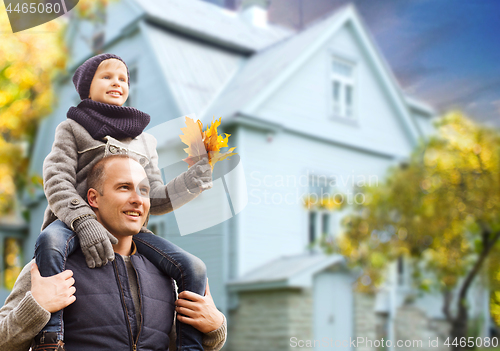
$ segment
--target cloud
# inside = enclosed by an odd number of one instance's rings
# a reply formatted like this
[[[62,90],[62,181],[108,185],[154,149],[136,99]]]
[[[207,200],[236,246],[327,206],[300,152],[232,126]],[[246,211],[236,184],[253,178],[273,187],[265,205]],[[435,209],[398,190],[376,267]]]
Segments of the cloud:
[[[491,106],[496,102],[488,101],[486,102],[481,102],[474,104],[470,107],[467,107],[463,109],[469,116],[478,122],[482,124],[496,127],[500,127],[500,104],[497,104],[497,109],[492,109]]]
[[[302,7],[303,18],[309,21],[329,13],[348,3],[354,3],[367,27],[372,34],[404,91],[429,102],[439,110],[445,110],[455,107],[468,111],[482,119],[496,121],[500,119],[500,79],[496,65],[499,52],[485,45],[496,40],[494,33],[498,31],[497,21],[493,18],[500,8],[500,1],[484,4],[457,2],[449,0],[407,0],[403,1],[385,0],[272,0],[271,7],[279,5],[284,14],[289,12],[289,20],[297,22],[299,13],[298,8]]]
[[[440,104],[446,106],[446,105],[463,104],[470,103],[482,99],[487,99],[488,95],[491,98],[499,98],[500,86],[500,78],[485,79],[482,77],[476,81],[464,79],[460,81],[464,82],[461,89],[453,89],[446,97],[441,100]]]
[[[430,76],[434,77],[439,74],[443,73],[446,69],[443,67],[433,67],[422,64],[416,63],[417,64],[406,65],[398,67],[394,67],[393,71],[401,85],[405,89],[416,85]]]

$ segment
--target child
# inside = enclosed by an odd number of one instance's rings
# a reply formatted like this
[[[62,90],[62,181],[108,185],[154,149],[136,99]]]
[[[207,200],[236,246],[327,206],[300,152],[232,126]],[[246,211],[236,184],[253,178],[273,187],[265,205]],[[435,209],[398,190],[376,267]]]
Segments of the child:
[[[86,183],[87,174],[94,164],[109,154],[126,153],[137,160],[145,168],[150,184],[151,214],[164,214],[173,210],[197,197],[200,192],[212,188],[212,176],[207,157],[203,157],[193,166],[166,185],[162,182],[156,149],[156,140],[150,135],[142,132],[150,120],[149,115],[134,108],[122,106],[128,98],[129,76],[127,65],[117,55],[103,54],[90,58],[77,69],[73,77],[73,82],[82,100],[78,106],[69,108],[66,119],[57,128],[52,150],[45,160],[43,168],[44,188],[48,201],[43,226],[35,248],[35,257],[42,276],[51,276],[64,271],[67,257],[80,245],[89,268],[99,267],[114,259],[112,243],[118,242],[96,219],[94,212],[85,201],[87,188]],[[141,232],[133,237],[137,249],[162,271],[176,280],[179,291],[188,290],[204,296],[206,281],[206,267],[202,261],[171,243],[153,234],[143,226]],[[64,350],[62,312],[53,313],[49,322],[36,338],[33,350]],[[177,321],[177,350],[202,350],[201,341],[203,334],[191,326]]]

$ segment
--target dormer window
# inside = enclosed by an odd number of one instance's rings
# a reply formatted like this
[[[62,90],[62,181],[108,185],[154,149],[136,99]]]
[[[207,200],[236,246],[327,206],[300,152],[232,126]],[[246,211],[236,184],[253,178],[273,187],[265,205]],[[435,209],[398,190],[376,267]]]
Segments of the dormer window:
[[[331,112],[334,117],[341,117],[351,119],[355,119],[354,100],[355,95],[354,92],[355,85],[354,68],[354,64],[336,57],[332,57],[331,74],[331,81],[332,97]]]

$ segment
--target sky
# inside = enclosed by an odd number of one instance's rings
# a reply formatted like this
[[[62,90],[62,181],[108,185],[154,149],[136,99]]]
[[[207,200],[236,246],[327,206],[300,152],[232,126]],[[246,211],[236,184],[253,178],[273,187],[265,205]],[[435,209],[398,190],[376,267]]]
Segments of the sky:
[[[305,0],[271,0],[269,8],[269,21],[297,29],[328,14],[348,3],[354,3],[380,50],[392,69],[404,92],[428,103],[441,113],[454,108],[459,108],[471,117],[486,124],[500,127],[500,0]]]

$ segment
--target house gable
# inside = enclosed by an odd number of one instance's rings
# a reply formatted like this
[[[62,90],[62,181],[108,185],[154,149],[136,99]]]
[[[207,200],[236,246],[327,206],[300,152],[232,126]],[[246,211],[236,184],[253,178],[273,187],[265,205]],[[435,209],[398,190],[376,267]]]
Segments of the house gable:
[[[285,129],[309,134],[316,138],[325,138],[355,148],[359,148],[389,156],[398,156],[408,153],[418,140],[420,134],[405,102],[395,79],[364,28],[353,6],[347,6],[335,14],[293,37],[263,51],[251,58],[204,115],[204,120],[213,115],[229,118],[239,115],[261,119],[281,126]],[[354,61],[357,70],[356,105],[358,116],[356,122],[342,120],[332,121],[328,110],[331,96],[330,69],[330,57],[334,55]]]
[[[186,36],[193,37],[205,42],[237,52],[249,54],[262,49],[292,34],[292,30],[275,25],[269,25],[264,28],[255,27],[243,20],[239,14],[231,11],[225,10],[220,7],[205,1],[193,0],[134,0],[145,12],[147,21],[155,24],[173,32],[181,33]]]
[[[399,101],[392,99],[370,59],[357,40],[352,26],[347,22],[306,62],[298,69],[261,103],[246,109],[244,114],[264,119],[283,126],[286,131],[303,133],[316,138],[335,141],[345,146],[365,150],[395,157],[406,155],[410,152],[418,138],[419,133],[413,127],[413,123],[405,107],[400,112],[396,106]],[[331,65],[334,57],[352,63],[354,68],[354,119],[334,116],[332,109],[332,92]]]

